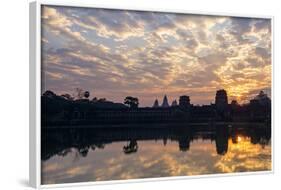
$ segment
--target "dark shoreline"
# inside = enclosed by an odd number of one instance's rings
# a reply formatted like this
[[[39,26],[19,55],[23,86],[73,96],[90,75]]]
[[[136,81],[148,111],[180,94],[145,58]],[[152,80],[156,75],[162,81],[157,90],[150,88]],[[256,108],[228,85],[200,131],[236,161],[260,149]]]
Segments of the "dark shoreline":
[[[83,129],[87,128],[96,129],[94,128],[100,129],[105,128],[110,129],[110,128],[114,129],[115,128],[141,128],[145,129],[164,128],[180,128],[193,127],[197,127],[201,129],[214,129],[219,126],[222,126],[232,128],[249,128],[253,127],[257,128],[267,128],[271,127],[271,123],[259,122],[212,122],[208,123],[204,122],[205,123],[148,123],[134,124],[130,123],[124,124],[98,124],[90,125],[92,124],[86,125],[56,125],[42,126],[42,129],[79,129],[79,128]]]

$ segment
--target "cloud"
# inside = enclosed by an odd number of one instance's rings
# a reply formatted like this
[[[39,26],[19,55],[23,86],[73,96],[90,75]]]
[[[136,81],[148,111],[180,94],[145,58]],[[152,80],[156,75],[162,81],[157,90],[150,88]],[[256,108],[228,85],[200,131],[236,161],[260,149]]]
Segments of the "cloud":
[[[45,26],[50,28],[51,31],[57,35],[58,35],[62,34],[71,39],[71,38],[79,41],[83,41],[86,42],[86,39],[78,32],[71,30],[71,27],[73,24],[71,20],[62,14],[58,12],[55,8],[45,7],[42,10],[42,22]]]
[[[271,33],[271,26],[270,21],[271,23],[270,19],[260,19],[254,24],[254,28],[255,32],[257,32],[263,30],[267,30],[267,32]]]
[[[70,11],[75,13],[74,15],[70,13],[67,14],[73,21],[73,23],[87,31],[89,30],[94,32],[100,37],[111,38],[117,41],[121,41],[131,37],[134,37],[143,35],[144,29],[143,23],[134,18],[137,17],[138,13],[131,14],[125,10],[121,12],[117,10],[95,9],[90,9],[84,8],[81,14],[81,8],[74,8]]]
[[[268,49],[257,47],[255,49],[255,54],[263,59],[269,59],[271,55],[270,51],[268,51]]]
[[[115,10],[67,7],[44,6],[42,13],[42,37],[43,46],[42,60],[44,71],[45,81],[43,90],[49,89],[63,93],[71,91],[74,87],[80,87],[88,90],[95,96],[104,97],[113,101],[122,102],[125,96],[130,95],[139,97],[142,106],[150,106],[156,97],[162,97],[165,93],[172,99],[177,99],[181,95],[186,94],[191,96],[192,103],[206,104],[213,100],[216,89],[225,88],[231,98],[247,101],[248,94],[252,91],[271,87],[271,41],[270,20],[262,19],[194,15]]]

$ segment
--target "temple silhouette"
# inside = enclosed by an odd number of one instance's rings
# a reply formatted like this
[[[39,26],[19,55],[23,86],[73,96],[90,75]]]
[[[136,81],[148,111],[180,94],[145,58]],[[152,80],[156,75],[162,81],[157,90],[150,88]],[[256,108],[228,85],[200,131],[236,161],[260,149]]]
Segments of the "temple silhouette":
[[[230,103],[228,103],[228,99],[227,92],[223,89],[216,91],[215,98],[215,103],[207,105],[195,105],[191,104],[190,96],[185,95],[179,96],[179,104],[175,99],[169,106],[168,98],[165,94],[161,105],[157,98],[151,107],[138,107],[138,98],[129,96],[124,99],[124,104],[111,102],[104,99],[96,100],[98,99],[89,100],[88,98],[72,99],[64,95],[60,96],[51,91],[46,91],[41,98],[41,115],[42,127],[63,126],[89,125],[93,126],[98,125],[106,125],[143,124],[147,123],[152,124],[182,123],[189,124],[207,124],[209,125],[218,122],[250,122],[271,123],[271,99],[262,91],[254,98],[244,105],[240,105],[234,100]],[[89,92],[86,93],[87,97],[89,97]]]
[[[231,128],[231,129],[224,125],[216,125],[216,127],[212,129],[201,129],[197,127],[182,127],[179,125],[170,125],[172,126],[160,129],[147,126],[146,128],[85,128],[65,129],[61,128],[43,129],[42,134],[42,141],[41,148],[42,154],[41,160],[47,160],[54,155],[65,156],[75,148],[81,157],[86,157],[89,151],[89,150],[104,149],[109,144],[117,142],[121,142],[125,145],[119,150],[126,154],[136,153],[140,146],[137,142],[150,140],[157,141],[162,141],[164,146],[172,142],[177,142],[179,151],[189,151],[193,141],[200,139],[205,140],[211,140],[214,144],[218,155],[225,155],[228,150],[229,140],[231,140],[233,144],[238,144],[238,136],[241,135],[249,137],[252,144],[259,144],[263,147],[269,143],[271,138],[271,128],[261,128],[255,125],[241,128]]]

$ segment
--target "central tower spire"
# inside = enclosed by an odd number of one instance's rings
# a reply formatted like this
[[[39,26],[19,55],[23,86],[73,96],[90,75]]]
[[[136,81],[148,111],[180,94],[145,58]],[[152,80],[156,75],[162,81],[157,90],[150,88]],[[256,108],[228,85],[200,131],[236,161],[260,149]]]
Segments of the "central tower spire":
[[[166,94],[163,99],[162,107],[165,107],[163,108],[168,107],[169,107],[169,105],[168,100]]]

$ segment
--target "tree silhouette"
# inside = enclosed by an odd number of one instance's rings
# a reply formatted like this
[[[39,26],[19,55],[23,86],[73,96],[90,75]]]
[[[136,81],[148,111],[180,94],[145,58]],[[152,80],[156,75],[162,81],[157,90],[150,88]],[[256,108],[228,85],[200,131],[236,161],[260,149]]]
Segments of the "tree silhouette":
[[[106,98],[101,98],[97,100],[99,101],[97,102],[106,102]]]
[[[124,104],[129,106],[131,108],[138,108],[139,103],[138,98],[129,96],[127,96],[124,100]]]
[[[90,95],[90,92],[89,91],[85,91],[84,93],[84,97],[88,99]]]
[[[67,94],[63,94],[60,96],[67,100],[71,101],[75,98],[73,97],[69,94],[65,93]]]
[[[95,96],[92,100],[92,102],[97,102],[98,100],[97,96],[96,98]]]
[[[84,97],[84,93],[83,89],[79,88],[75,88],[74,91],[75,91],[73,96],[77,99],[82,99]]]
[[[48,97],[54,97],[57,95],[55,93],[49,90],[45,91],[43,94],[43,96]]]
[[[87,98],[87,100],[90,96],[90,92],[89,91],[85,91],[81,88],[76,88],[74,89],[73,100],[74,98],[79,100],[80,99]]]

